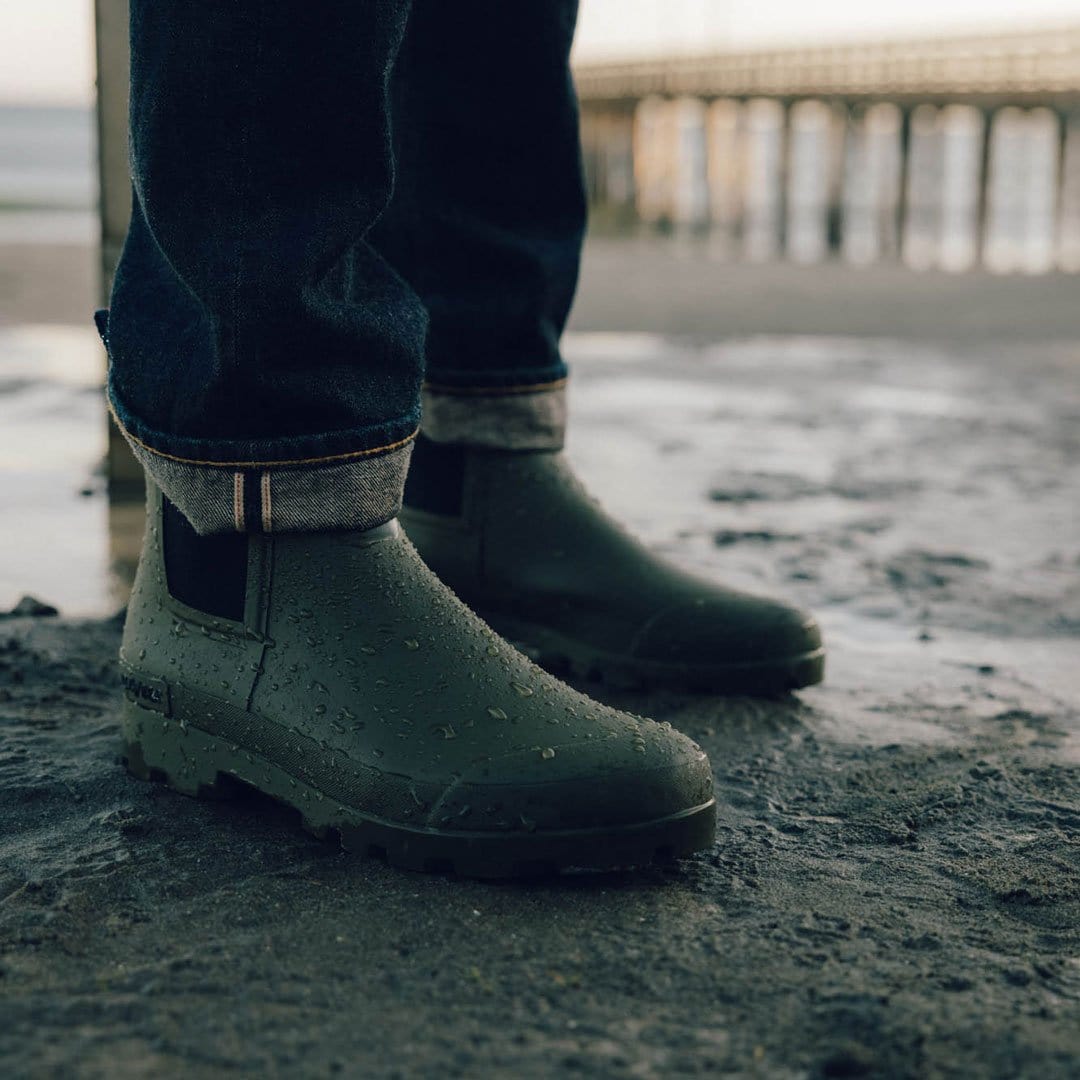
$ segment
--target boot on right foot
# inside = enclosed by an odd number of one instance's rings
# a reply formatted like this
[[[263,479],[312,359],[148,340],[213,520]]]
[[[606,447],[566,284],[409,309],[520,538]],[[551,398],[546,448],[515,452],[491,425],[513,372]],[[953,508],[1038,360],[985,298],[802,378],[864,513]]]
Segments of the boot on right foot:
[[[223,790],[236,779],[298,810],[306,827],[319,834],[335,829],[348,850],[384,855],[392,865],[482,877],[517,877],[577,868],[610,869],[688,855],[713,843],[715,811],[711,773],[705,754],[694,742],[664,725],[598,704],[543,671],[501,639],[428,570],[395,522],[367,531],[200,538],[151,485],[147,536],[128,613],[121,655],[125,697],[123,728],[126,764],[139,777],[162,779],[192,796]]]

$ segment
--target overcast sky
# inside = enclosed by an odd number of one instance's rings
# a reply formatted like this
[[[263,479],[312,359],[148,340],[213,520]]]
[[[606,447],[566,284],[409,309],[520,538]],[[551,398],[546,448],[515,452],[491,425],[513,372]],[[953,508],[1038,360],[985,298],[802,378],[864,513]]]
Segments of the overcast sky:
[[[577,49],[581,59],[693,48],[713,44],[851,37],[896,32],[908,34],[950,27],[989,28],[1015,22],[1035,24],[1071,17],[1080,22],[1079,0],[807,0],[581,0],[582,15]],[[92,0],[0,0],[0,102],[87,103],[93,98]],[[505,0],[509,2],[543,3],[547,0]]]

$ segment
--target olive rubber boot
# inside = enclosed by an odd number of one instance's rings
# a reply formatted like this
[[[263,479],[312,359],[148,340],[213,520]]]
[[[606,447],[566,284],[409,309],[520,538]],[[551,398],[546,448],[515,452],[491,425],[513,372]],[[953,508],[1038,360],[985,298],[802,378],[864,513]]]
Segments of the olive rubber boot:
[[[365,532],[199,537],[151,484],[146,537],[121,645],[124,756],[130,771],[193,795],[227,790],[230,779],[241,781],[299,810],[306,828],[320,835],[335,829],[347,850],[384,855],[394,866],[483,877],[529,876],[569,868],[608,869],[687,855],[710,845],[715,834],[711,771],[702,749],[667,726],[601,706],[537,668],[476,617],[427,569],[395,521]]]
[[[625,686],[670,688],[719,692],[770,693],[805,687],[823,679],[824,657],[820,631],[811,616],[789,605],[716,585],[671,566],[652,553],[607,516],[585,492],[560,451],[506,451],[437,444],[420,439],[413,455],[401,521],[428,566],[496,630],[548,669]]]

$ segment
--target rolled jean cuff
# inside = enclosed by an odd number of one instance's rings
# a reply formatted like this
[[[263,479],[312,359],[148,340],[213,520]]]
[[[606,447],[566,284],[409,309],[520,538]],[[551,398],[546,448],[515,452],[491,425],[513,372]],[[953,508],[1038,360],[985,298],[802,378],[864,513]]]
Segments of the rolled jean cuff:
[[[393,445],[339,455],[322,461],[229,462],[217,463],[190,460],[157,451],[129,433],[113,411],[113,416],[136,457],[149,476],[200,535],[240,532],[272,533],[370,529],[398,515],[415,433]]]
[[[428,384],[422,391],[422,432],[432,442],[511,450],[559,450],[564,444],[567,414],[565,378],[550,382],[523,386],[468,388]]]

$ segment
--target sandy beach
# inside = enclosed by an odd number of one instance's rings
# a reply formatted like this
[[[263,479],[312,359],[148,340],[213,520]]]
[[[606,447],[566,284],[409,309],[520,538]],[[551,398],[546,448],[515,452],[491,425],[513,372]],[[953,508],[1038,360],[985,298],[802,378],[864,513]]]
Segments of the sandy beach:
[[[747,267],[716,264],[670,247],[598,239],[589,248],[568,351],[575,368],[571,454],[595,494],[669,557],[723,581],[786,595],[820,614],[831,652],[826,685],[778,700],[589,692],[686,730],[711,754],[721,809],[715,850],[673,868],[518,886],[400,873],[305,836],[286,812],[251,794],[227,803],[198,802],[129,778],[117,764],[116,616],[0,618],[0,1066],[6,1076],[650,1077],[718,1073],[749,1077],[1074,1077],[1080,1069],[1080,321],[1076,279],[915,276],[899,269]],[[66,322],[90,277],[22,317]],[[65,609],[64,567],[47,599]]]
[[[702,339],[769,334],[864,336],[945,342],[1077,340],[1080,336],[1080,276],[1067,274],[1029,276],[999,275],[981,270],[960,274],[932,271],[916,273],[890,262],[863,268],[840,263],[805,266],[782,263],[748,263],[716,258],[702,240],[671,240],[646,235],[636,238],[595,235],[586,247],[580,287],[571,320],[572,330],[635,330]],[[90,312],[100,304],[97,249],[78,243],[0,243],[0,325],[43,323],[89,326]]]

